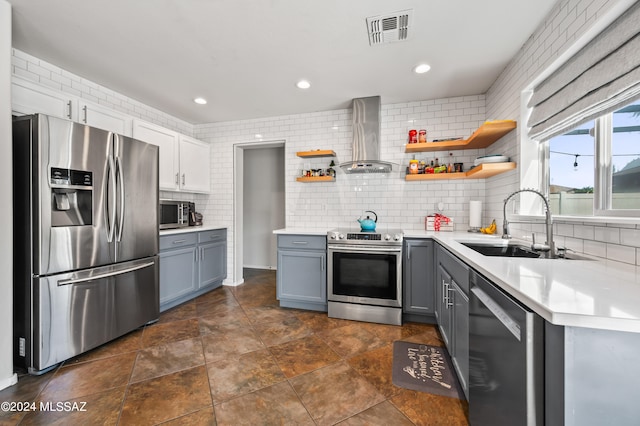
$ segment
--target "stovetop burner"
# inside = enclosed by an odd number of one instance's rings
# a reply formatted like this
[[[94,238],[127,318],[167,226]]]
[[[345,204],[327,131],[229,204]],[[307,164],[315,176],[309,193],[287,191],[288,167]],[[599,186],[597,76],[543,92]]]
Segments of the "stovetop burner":
[[[403,230],[392,229],[381,231],[363,231],[355,229],[335,229],[327,232],[327,239],[329,244],[355,244],[398,245],[402,245],[403,235]]]

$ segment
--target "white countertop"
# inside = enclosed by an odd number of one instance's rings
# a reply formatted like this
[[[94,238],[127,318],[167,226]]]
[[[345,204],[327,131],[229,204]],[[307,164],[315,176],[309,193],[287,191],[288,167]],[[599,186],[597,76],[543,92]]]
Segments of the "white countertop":
[[[500,236],[492,236],[462,232],[405,231],[404,238],[431,238],[438,242],[496,285],[551,323],[557,325],[635,332],[640,333],[640,267],[608,260],[586,260],[540,259],[485,256],[461,244],[460,241],[489,241],[493,239],[500,240]],[[312,232],[277,230],[281,234],[290,233],[319,235],[319,229]]]
[[[328,231],[326,228],[319,228],[315,229],[311,228],[285,228],[281,229],[275,230],[273,232],[274,234],[303,235],[322,235],[326,236]]]
[[[181,228],[161,230],[159,231],[159,235],[161,236],[179,234],[197,232],[207,231],[211,230],[224,229],[228,227],[224,225],[217,225],[213,225],[191,226]]]

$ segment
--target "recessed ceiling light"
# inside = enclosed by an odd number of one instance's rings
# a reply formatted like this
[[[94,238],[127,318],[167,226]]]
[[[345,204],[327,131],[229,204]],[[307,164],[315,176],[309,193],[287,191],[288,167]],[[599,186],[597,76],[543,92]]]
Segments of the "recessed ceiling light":
[[[296,86],[301,89],[306,89],[310,88],[311,84],[306,80],[301,80],[296,83]]]
[[[413,70],[414,72],[418,74],[422,74],[428,72],[431,68],[428,64],[424,64],[424,63],[416,66]]]
[[[203,105],[207,104],[207,100],[201,97],[198,97],[193,100],[196,104]]]

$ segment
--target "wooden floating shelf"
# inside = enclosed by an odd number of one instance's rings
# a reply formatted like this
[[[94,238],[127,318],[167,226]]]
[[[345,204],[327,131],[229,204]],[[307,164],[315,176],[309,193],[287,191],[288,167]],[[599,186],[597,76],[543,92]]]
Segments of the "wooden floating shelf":
[[[315,177],[300,177],[296,178],[296,181],[301,182],[309,183],[310,182],[335,182],[335,177],[329,176],[319,176]]]
[[[409,174],[405,176],[405,181],[443,180],[456,179],[484,179],[512,170],[516,168],[516,162],[508,162],[506,163],[487,163],[479,165],[466,172],[429,174]]]
[[[332,150],[315,150],[313,151],[304,151],[296,152],[296,156],[306,158],[323,157],[328,157],[332,156],[335,157],[336,155],[334,151]]]
[[[453,140],[449,141],[418,143],[406,144],[405,152],[410,153],[440,151],[445,151],[467,149],[477,149],[486,148],[511,131],[516,128],[516,121],[510,120],[498,120],[496,121],[487,121],[481,126],[467,139]]]

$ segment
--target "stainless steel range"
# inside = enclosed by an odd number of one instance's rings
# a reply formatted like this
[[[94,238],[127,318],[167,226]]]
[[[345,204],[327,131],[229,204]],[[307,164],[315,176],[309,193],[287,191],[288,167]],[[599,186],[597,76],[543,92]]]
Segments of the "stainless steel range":
[[[402,325],[402,256],[403,234],[402,230],[390,230],[375,232],[363,232],[359,230],[337,229],[328,232],[327,237],[328,259],[328,313],[329,317],[397,325]]]

